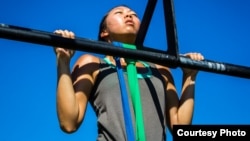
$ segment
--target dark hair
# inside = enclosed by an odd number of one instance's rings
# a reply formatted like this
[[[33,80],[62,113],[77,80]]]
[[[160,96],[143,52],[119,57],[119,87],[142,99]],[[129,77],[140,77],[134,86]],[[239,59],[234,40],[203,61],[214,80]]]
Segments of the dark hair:
[[[131,8],[129,6],[125,5],[119,5],[115,6],[112,8],[103,16],[99,25],[98,37],[98,41],[105,41],[105,39],[100,36],[101,32],[105,29],[103,28],[106,28],[106,19],[110,11],[111,11],[115,8],[121,6],[125,6],[123,7]]]
[[[100,41],[105,41],[105,39],[101,37],[101,33],[104,29],[106,26],[106,21],[105,23],[106,19],[106,18],[108,15],[107,13],[101,20],[100,24],[99,25],[98,39]]]

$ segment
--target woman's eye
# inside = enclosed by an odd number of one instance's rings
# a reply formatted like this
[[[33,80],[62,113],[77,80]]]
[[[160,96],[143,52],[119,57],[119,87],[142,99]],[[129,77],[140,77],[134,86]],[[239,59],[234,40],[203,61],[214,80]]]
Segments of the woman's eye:
[[[133,13],[134,14],[130,14],[136,17],[138,17],[137,14]]]
[[[117,11],[117,12],[114,13],[116,14],[122,14],[122,12],[121,11]]]

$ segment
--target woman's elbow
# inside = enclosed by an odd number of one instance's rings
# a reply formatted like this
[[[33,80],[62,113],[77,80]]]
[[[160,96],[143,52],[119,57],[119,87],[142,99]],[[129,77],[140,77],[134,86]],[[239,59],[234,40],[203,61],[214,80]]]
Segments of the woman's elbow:
[[[70,125],[61,124],[60,127],[63,132],[70,134],[76,132],[78,128],[76,127],[78,126]]]

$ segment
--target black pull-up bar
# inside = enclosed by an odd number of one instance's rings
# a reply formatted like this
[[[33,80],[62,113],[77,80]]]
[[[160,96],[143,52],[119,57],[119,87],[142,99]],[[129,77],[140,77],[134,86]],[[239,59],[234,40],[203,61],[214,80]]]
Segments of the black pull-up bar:
[[[175,56],[169,55],[164,52],[153,50],[149,51],[145,50],[133,50],[114,46],[111,44],[106,42],[98,41],[82,38],[70,39],[62,37],[53,33],[43,31],[20,27],[12,26],[4,24],[0,24],[0,38],[3,38],[13,40],[38,44],[54,47],[54,46],[58,46],[69,49],[89,52],[108,55],[117,56],[128,58],[130,58],[147,61],[171,67],[172,65],[176,66],[190,68],[199,70],[209,72],[227,75],[244,78],[250,78],[250,67],[243,66],[226,63],[224,63],[208,60],[201,61],[197,61],[181,56],[177,60]]]

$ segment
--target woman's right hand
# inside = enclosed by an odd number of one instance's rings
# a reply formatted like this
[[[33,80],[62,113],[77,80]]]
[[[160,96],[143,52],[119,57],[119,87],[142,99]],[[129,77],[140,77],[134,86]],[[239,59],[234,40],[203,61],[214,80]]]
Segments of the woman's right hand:
[[[57,58],[57,59],[61,58],[70,60],[74,54],[76,52],[73,50],[67,49],[59,47],[54,47],[54,50],[56,54]],[[74,39],[75,38],[75,34],[71,31],[65,30],[58,29],[60,30],[55,30],[54,33],[62,36],[62,37]]]

